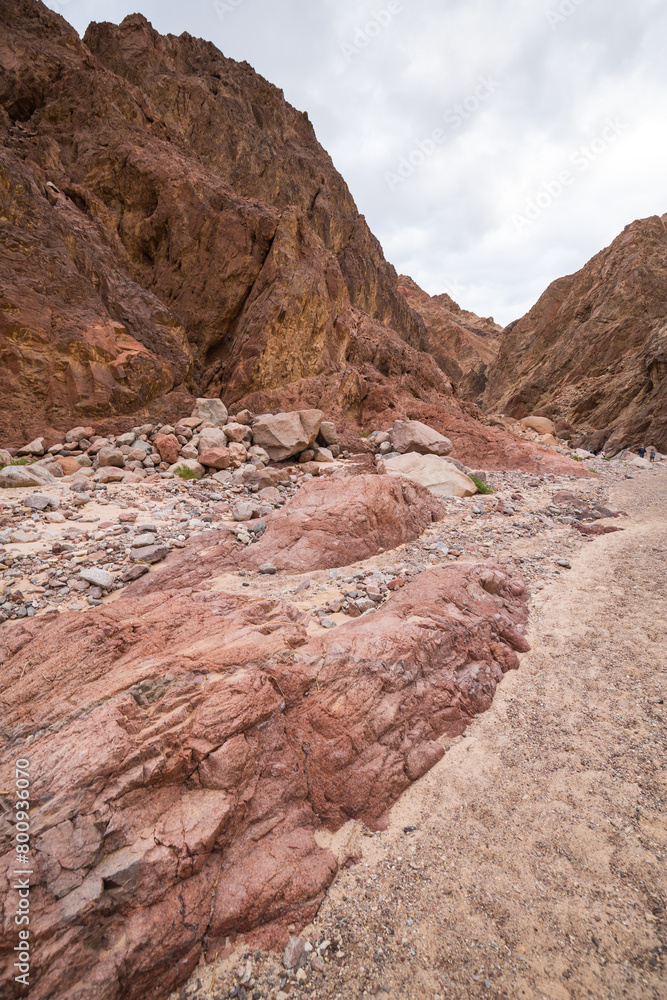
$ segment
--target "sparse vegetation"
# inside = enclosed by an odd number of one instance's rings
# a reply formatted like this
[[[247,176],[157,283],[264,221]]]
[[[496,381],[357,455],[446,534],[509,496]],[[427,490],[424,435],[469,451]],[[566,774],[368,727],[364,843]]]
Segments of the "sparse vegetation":
[[[366,431],[362,431],[359,436],[364,439],[369,438],[370,434],[370,432]]]
[[[185,465],[179,465],[174,471],[181,479],[186,480],[193,480],[198,478],[197,473]]]
[[[13,458],[9,463],[5,463],[0,461],[0,470],[8,466],[15,466],[19,465],[23,466],[28,465],[33,463],[34,458],[27,456],[19,458]]]
[[[475,484],[479,493],[483,495],[489,495],[494,493],[494,491],[488,483],[476,476],[470,475],[469,477]]]
[[[579,462],[583,462],[584,460],[582,457],[574,455],[572,455],[571,458],[575,461]]]

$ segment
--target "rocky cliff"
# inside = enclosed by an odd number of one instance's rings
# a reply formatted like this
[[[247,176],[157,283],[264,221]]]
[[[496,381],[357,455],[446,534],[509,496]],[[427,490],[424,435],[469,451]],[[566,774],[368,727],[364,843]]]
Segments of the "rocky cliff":
[[[500,348],[502,329],[492,318],[483,318],[463,309],[447,293],[431,296],[409,277],[401,275],[399,279],[399,290],[409,304],[424,320],[427,333],[427,349],[439,366],[457,387],[459,394],[465,398],[476,400],[484,388],[487,368],[495,359]]]
[[[450,392],[446,378],[418,352],[425,342],[425,324],[398,293],[396,277],[306,117],[285,103],[282,93],[245,65],[225,58],[213,45],[186,35],[161,37],[140,14],[126,18],[121,25],[91,24],[83,41],[63,19],[33,0],[0,4],[0,108],[3,247],[0,335],[2,357],[0,431],[14,437],[110,415],[133,413],[167,394],[173,407],[191,390],[236,400],[245,394],[315,377],[335,380],[340,395],[350,397],[346,376],[350,361],[407,376],[425,365],[423,384],[437,395]]]
[[[634,222],[607,248],[598,254],[577,273],[554,282],[525,317],[506,329],[497,359],[490,367],[483,405],[487,412],[502,411],[519,418],[535,412],[569,422],[580,434],[580,443],[589,448],[604,447],[611,452],[645,443],[667,451],[667,214]]]
[[[191,413],[195,396],[220,396],[235,410],[322,408],[359,445],[359,431],[384,427],[396,418],[425,419],[453,440],[457,456],[475,467],[540,469],[532,447],[482,423],[478,409],[454,397],[448,372],[459,372],[452,355],[458,344],[440,344],[400,291],[398,279],[306,117],[286,103],[282,93],[245,65],[226,58],[212,44],[189,36],[160,36],[140,14],[127,17],[121,25],[91,24],[83,39],[60,17],[35,0],[0,1],[0,442],[18,446],[41,434],[51,443],[76,424],[118,433],[146,420],[174,422]]]

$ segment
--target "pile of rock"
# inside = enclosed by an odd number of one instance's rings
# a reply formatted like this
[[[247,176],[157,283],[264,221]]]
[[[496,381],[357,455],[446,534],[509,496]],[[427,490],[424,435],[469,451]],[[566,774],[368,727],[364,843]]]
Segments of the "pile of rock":
[[[18,449],[0,450],[0,487],[11,488],[39,487],[67,475],[91,480],[101,484],[139,482],[152,477],[194,479],[210,476],[220,484],[239,483],[260,489],[273,486],[281,474],[278,470],[264,471],[273,463],[297,457],[306,474],[319,474],[321,466],[350,455],[338,445],[336,428],[319,409],[255,416],[246,409],[231,416],[220,399],[198,399],[192,416],[180,420],[176,425],[145,424],[117,436],[99,436],[92,427],[77,426],[66,433],[64,441],[47,448],[45,438],[38,438]]]
[[[452,441],[422,422],[413,420],[396,420],[389,431],[374,431],[368,438],[368,446],[376,455],[375,461],[379,474],[404,475],[439,495],[465,497],[474,495],[479,487],[470,477],[470,473],[485,479],[484,473],[475,473],[450,456],[452,449]]]

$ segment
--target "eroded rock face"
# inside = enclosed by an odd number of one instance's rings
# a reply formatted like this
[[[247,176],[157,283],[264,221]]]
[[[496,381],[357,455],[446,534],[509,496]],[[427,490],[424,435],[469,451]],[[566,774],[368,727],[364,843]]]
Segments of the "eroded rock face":
[[[528,647],[517,627],[526,620],[525,589],[495,566],[453,566],[429,571],[398,593],[382,610],[309,640],[294,606],[221,594],[169,592],[117,602],[81,615],[53,615],[1,631],[3,743],[0,768],[2,787],[12,787],[15,757],[29,753],[32,784],[31,994],[38,1000],[141,1000],[164,996],[195,968],[206,935],[211,955],[231,936],[268,924],[277,939],[288,922],[309,919],[336,871],[334,855],[317,845],[313,833],[323,825],[335,830],[352,816],[373,825],[408,785],[443,755],[438,737],[459,735],[476,714],[488,708],[503,671],[517,666],[517,651]],[[4,827],[0,871],[4,907],[1,951],[3,994],[11,1000],[22,995],[13,978],[13,845]]]
[[[423,321],[398,290],[398,280],[305,116],[286,103],[281,92],[246,66],[226,58],[212,45],[189,35],[161,37],[141,15],[130,15],[119,25],[91,24],[82,41],[63,19],[35,0],[0,0],[0,206],[5,248],[0,291],[0,441],[17,446],[40,434],[53,444],[57,430],[94,422],[96,431],[116,433],[146,421],[174,424],[192,412],[195,399],[220,395],[232,412],[319,409],[338,425],[343,446],[359,445],[359,432],[398,419],[424,420],[451,439],[459,458],[469,464],[538,470],[533,448],[481,423],[478,409],[457,399]],[[225,412],[204,402],[206,416],[219,425]]]
[[[483,406],[488,412],[501,411],[520,418],[536,411],[566,421],[580,431],[579,442],[589,449],[605,447],[611,454],[627,446],[637,447],[651,437],[662,451],[667,450],[667,325],[665,321],[665,302],[667,298],[667,215],[633,222],[610,246],[594,257],[579,272],[554,282],[525,317],[505,330],[497,360],[490,366]]]
[[[160,571],[132,585],[132,592],[138,595],[173,587],[197,586],[223,573],[240,567],[257,570],[268,562],[278,570],[295,573],[318,569],[339,567],[363,560],[417,538],[426,527],[445,516],[446,507],[439,499],[421,485],[402,478],[364,474],[334,479],[329,477],[310,480],[283,508],[266,517],[266,530],[259,541],[248,548],[239,543],[232,531],[212,531],[193,539],[186,547],[171,554]],[[250,520],[253,516],[252,504],[244,504],[239,519]]]
[[[457,387],[459,394],[465,398],[476,400],[483,389],[486,369],[494,360],[501,344],[502,328],[491,318],[483,318],[463,309],[446,293],[433,296],[424,291],[410,277],[399,275],[399,290],[410,306],[422,316],[426,326],[429,352],[441,368]]]

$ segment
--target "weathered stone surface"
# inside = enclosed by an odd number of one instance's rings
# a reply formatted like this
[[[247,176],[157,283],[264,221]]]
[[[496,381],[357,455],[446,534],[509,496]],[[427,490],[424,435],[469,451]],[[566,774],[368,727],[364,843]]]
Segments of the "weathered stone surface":
[[[557,431],[556,425],[549,418],[541,416],[532,415],[522,418],[520,422],[523,426],[534,430],[541,435],[555,435]]]
[[[258,542],[247,548],[237,541],[235,534],[228,531],[212,531],[203,538],[189,540],[184,549],[173,552],[160,572],[152,574],[150,580],[141,581],[132,588],[138,594],[173,587],[190,587],[236,567],[255,569],[268,562],[280,570],[297,573],[348,565],[417,538],[425,528],[442,518],[447,510],[445,504],[428,490],[404,477],[360,475],[340,479],[320,478],[307,482],[284,507],[267,517],[267,528]],[[258,515],[249,513],[250,504],[239,504],[239,521]]]
[[[214,448],[223,448],[227,446],[228,440],[226,432],[219,428],[204,428],[199,435],[198,450],[200,452]]]
[[[113,585],[115,581],[115,577],[113,573],[96,567],[84,568],[79,571],[79,576],[87,582],[106,590],[110,589]]]
[[[401,454],[412,452],[423,454],[432,454],[444,457],[450,454],[452,450],[452,442],[446,437],[420,421],[408,421],[396,420],[390,432],[390,439],[395,451]]]
[[[31,787],[31,897],[38,915],[31,925],[31,976],[41,996],[69,1000],[145,1000],[147,994],[165,996],[196,967],[206,933],[211,960],[227,938],[269,922],[283,928],[313,914],[307,901],[316,900],[336,875],[336,858],[314,841],[317,829],[335,830],[354,817],[372,826],[408,785],[437,758],[435,740],[460,734],[476,715],[488,708],[503,672],[518,665],[515,649],[526,644],[516,627],[526,620],[525,590],[509,579],[495,596],[483,588],[480,577],[489,568],[471,565],[432,569],[398,592],[380,611],[310,638],[294,605],[221,593],[162,592],[142,599],[123,599],[92,611],[27,620],[0,631],[0,660],[3,664],[3,743],[0,752],[0,787],[12,787],[16,763],[30,734],[30,772],[40,778]],[[0,938],[0,977],[12,990],[15,935]],[[0,885],[7,900],[16,862],[13,849],[0,861]]]
[[[55,460],[62,470],[64,476],[74,475],[80,471],[82,467],[77,457],[72,457],[58,456]]]
[[[276,414],[263,414],[256,417],[253,426],[253,439],[255,444],[265,449],[273,461],[281,461],[297,454],[312,445],[317,437],[324,415],[321,410],[303,410]]]
[[[159,454],[162,461],[172,464],[178,461],[180,446],[178,440],[174,434],[156,434],[153,440],[153,443]]]
[[[114,466],[108,466],[100,469],[95,478],[100,483],[105,484],[123,482],[128,474],[124,469]]]
[[[8,466],[0,470],[0,488],[31,488],[54,482],[56,481],[54,476],[42,467],[17,465],[15,466]]]
[[[205,398],[198,398],[192,416],[203,422],[209,422],[216,427],[220,428],[224,427],[228,419],[228,411],[221,399]]]
[[[336,425],[331,421],[324,420],[320,426],[319,435],[326,446],[334,445],[338,443],[338,435]]]
[[[384,467],[387,474],[404,476],[428,489],[437,495],[466,497],[474,495],[477,491],[476,485],[468,476],[461,472],[450,462],[436,455],[422,455],[415,453],[409,453],[384,460]]]
[[[199,460],[202,465],[208,468],[214,468],[218,470],[228,469],[232,460],[232,455],[228,448],[224,447],[210,447],[199,452]]]
[[[102,448],[97,455],[98,462],[100,467],[112,467],[123,468],[125,463],[125,457],[122,451],[118,448],[110,446]]]
[[[608,454],[639,445],[651,437],[662,450],[667,450],[667,329],[664,304],[667,299],[667,216],[654,216],[631,223],[606,249],[594,256],[578,273],[558,279],[547,289],[533,308],[503,335],[500,353],[489,369],[483,405],[487,411],[500,411],[519,418],[538,411],[571,424],[580,433],[576,443],[594,449],[604,447]]]
[[[39,456],[43,455],[46,449],[45,441],[44,437],[40,437],[21,447],[17,453],[21,456]]]
[[[131,557],[136,563],[154,564],[163,561],[171,551],[169,545],[151,544],[142,544],[137,547],[131,549]]]

